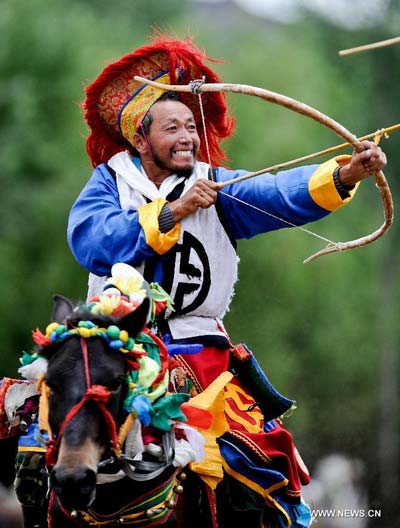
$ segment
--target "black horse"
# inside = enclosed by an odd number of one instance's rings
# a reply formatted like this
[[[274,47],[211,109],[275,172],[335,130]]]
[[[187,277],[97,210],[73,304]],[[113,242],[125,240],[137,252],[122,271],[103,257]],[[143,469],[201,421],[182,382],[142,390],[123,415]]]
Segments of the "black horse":
[[[48,524],[50,528],[63,528],[100,522],[105,526],[119,526],[124,523],[139,526],[153,526],[161,524],[168,526],[200,528],[229,526],[217,520],[200,480],[197,476],[174,466],[173,433],[164,433],[158,438],[164,453],[155,460],[150,454],[145,460],[133,461],[117,453],[116,432],[127,417],[122,406],[127,393],[127,364],[125,354],[115,350],[101,337],[83,338],[77,335],[42,347],[40,353],[49,358],[45,381],[49,390],[48,407],[48,424],[55,441],[51,439],[47,452],[47,462],[49,470],[50,496],[48,511]],[[52,320],[71,328],[78,328],[83,320],[103,329],[113,325],[135,337],[144,327],[149,309],[149,302],[146,298],[137,310],[118,320],[74,309],[71,301],[56,295]]]

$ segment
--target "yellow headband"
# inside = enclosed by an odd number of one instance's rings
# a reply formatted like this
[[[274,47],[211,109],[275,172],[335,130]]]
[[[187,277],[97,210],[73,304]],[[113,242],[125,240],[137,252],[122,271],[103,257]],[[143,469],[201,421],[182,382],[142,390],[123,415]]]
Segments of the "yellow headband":
[[[153,104],[161,97],[165,90],[148,85],[143,85],[138,92],[131,97],[125,104],[120,112],[119,121],[119,126],[123,137],[132,145],[134,144],[133,140],[135,133],[137,133],[141,122]],[[169,71],[156,79],[158,83],[169,84],[170,80],[169,75]]]

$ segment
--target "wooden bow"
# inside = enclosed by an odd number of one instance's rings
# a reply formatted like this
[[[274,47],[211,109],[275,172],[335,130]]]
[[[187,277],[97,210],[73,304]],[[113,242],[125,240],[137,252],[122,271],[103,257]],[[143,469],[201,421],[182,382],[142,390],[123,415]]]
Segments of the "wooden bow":
[[[239,93],[254,96],[275,104],[279,105],[312,119],[330,129],[352,146],[357,153],[365,149],[359,139],[343,126],[328,116],[308,105],[292,98],[269,90],[249,85],[226,83],[204,83],[200,81],[195,81],[188,85],[167,85],[155,82],[135,75],[134,79],[143,83],[152,85],[167,91],[186,92],[200,94],[204,92],[228,92]],[[329,243],[325,248],[307,258],[303,263],[307,263],[324,255],[348,250],[370,244],[384,235],[389,229],[393,222],[393,201],[390,189],[382,170],[373,175],[381,196],[384,212],[384,223],[372,233],[357,239],[346,242]],[[231,179],[230,184],[235,182]]]

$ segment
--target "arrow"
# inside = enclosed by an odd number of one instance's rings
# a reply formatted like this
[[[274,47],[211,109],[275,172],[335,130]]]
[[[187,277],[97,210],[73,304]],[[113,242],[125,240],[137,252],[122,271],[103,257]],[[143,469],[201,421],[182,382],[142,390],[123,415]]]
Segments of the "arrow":
[[[344,56],[352,54],[379,48],[389,46],[395,44],[400,43],[400,37],[393,38],[364,45],[347,49],[341,50],[337,53],[341,56]]]

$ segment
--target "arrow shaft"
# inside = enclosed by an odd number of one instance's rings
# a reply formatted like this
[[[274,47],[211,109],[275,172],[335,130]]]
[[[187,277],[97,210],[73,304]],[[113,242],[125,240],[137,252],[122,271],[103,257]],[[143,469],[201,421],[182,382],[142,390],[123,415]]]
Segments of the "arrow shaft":
[[[400,43],[400,37],[396,37],[394,38],[388,39],[381,41],[360,46],[342,50],[338,51],[339,55],[344,56],[365,51],[367,51],[387,46],[395,44]]]
[[[240,177],[225,181],[226,182],[221,183],[221,188],[231,184],[237,183],[260,175],[269,172],[274,172],[309,160],[318,157],[336,152],[350,146],[350,144],[346,142],[335,146],[291,160],[284,162],[262,169],[248,173]],[[399,124],[393,125],[368,134],[358,138],[360,142],[374,137],[378,134],[384,136],[389,133],[400,129],[400,122]]]

